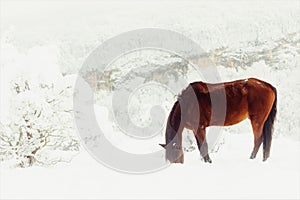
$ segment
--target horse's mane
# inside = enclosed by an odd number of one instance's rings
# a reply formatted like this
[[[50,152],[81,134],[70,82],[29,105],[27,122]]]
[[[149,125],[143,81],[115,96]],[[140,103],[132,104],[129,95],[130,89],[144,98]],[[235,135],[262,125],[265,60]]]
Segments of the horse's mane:
[[[173,116],[176,109],[179,103],[179,101],[176,101],[173,106],[171,111],[169,115],[169,121],[171,126],[175,125],[174,124],[174,120],[173,122],[174,118],[171,116]]]
[[[177,95],[177,101],[181,102],[182,101],[184,96],[186,96],[186,94],[191,90],[189,89],[193,88],[192,84],[189,84],[188,87],[187,87],[181,91],[181,93]]]

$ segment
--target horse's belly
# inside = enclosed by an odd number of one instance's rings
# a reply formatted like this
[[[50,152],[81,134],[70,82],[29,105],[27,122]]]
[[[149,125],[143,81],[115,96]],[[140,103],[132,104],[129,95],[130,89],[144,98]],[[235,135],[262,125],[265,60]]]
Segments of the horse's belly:
[[[223,125],[228,126],[233,125],[238,123],[244,120],[248,117],[248,113],[246,112],[243,112],[239,113],[232,113],[226,116],[225,124]]]
[[[236,124],[244,120],[248,117],[248,105],[247,100],[246,98],[242,98],[238,100],[240,101],[231,101],[227,102],[226,112],[226,116],[225,114],[217,116],[212,116],[211,123],[210,122],[211,125],[220,126],[228,126]]]
[[[233,101],[231,106],[227,106],[226,116],[224,125],[227,126],[236,124],[244,120],[248,117],[248,104],[246,98],[244,98],[239,102],[236,103],[234,102]]]

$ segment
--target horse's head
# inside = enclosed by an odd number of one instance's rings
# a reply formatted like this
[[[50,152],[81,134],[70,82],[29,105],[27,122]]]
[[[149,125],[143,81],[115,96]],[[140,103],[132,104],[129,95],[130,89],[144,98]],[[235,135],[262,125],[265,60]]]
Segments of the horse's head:
[[[175,143],[172,144],[174,145],[168,144],[170,145],[164,144],[158,144],[161,146],[166,150],[166,159],[170,161],[172,163],[182,163],[184,162],[183,157],[183,151],[181,147]]]

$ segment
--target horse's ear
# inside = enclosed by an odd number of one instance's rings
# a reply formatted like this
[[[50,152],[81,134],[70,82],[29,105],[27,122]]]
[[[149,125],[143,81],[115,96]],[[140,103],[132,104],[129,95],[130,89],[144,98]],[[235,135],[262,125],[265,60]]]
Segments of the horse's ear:
[[[166,144],[158,144],[164,148],[166,147]]]

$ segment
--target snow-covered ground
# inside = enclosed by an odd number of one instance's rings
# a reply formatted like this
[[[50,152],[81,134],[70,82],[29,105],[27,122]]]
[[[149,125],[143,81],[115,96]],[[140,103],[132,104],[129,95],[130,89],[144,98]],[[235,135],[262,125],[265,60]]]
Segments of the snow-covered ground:
[[[299,154],[300,152],[299,143],[283,138],[278,138],[274,140],[272,154],[268,162],[262,163],[262,154],[260,151],[257,160],[250,160],[249,156],[252,148],[251,137],[249,133],[239,135],[226,135],[225,143],[217,154],[210,154],[214,164],[207,164],[201,161],[198,152],[186,153],[185,165],[173,165],[163,170],[155,173],[142,175],[137,175],[123,174],[110,169],[103,166],[94,160],[87,152],[83,151],[68,165],[60,165],[49,168],[34,167],[25,169],[1,169],[1,198],[6,199],[12,198],[21,199],[39,199],[43,198],[52,199],[56,198],[61,199],[66,198],[70,199],[127,198],[131,199],[150,198],[187,199],[191,198],[200,199],[252,199],[256,198],[261,199],[265,198],[280,199],[299,199],[299,172],[300,163]]]
[[[269,82],[278,89],[278,110],[270,159],[266,162],[262,162],[262,148],[254,161],[249,159],[253,144],[253,138],[249,121],[223,129],[217,148],[211,152],[212,164],[207,164],[202,161],[197,150],[185,153],[185,164],[174,164],[163,170],[154,173],[139,175],[124,174],[105,167],[98,163],[83,147],[71,161],[46,167],[35,166],[27,168],[10,168],[1,160],[0,177],[0,198],[7,199],[69,198],[67,199],[98,198],[178,198],[251,199],[255,198],[288,199],[300,199],[300,120],[298,116],[300,105],[300,45],[300,1],[294,1],[183,1],[150,1],[65,1],[0,1],[0,29],[1,33],[0,66],[1,87],[0,94],[1,123],[5,123],[16,114],[10,110],[13,96],[12,86],[25,80],[36,87],[56,85],[60,83],[73,84],[78,70],[89,53],[104,41],[123,32],[138,28],[155,27],[176,31],[196,41],[206,52],[214,52],[221,59],[217,68],[222,81],[253,77],[259,78]],[[163,132],[148,140],[138,140],[129,137],[116,127],[108,110],[99,105],[108,101],[112,94],[106,91],[96,96],[103,99],[95,102],[95,112],[100,126],[106,131],[105,135],[113,144],[126,151],[134,153],[145,153],[159,150],[158,143],[163,143],[165,137]],[[145,87],[138,94],[140,98],[132,97],[132,103],[128,109],[133,115],[132,121],[144,126],[149,118],[149,106],[142,107],[138,104],[142,97],[154,91]],[[147,102],[154,104],[158,103],[160,97],[164,95],[163,107],[168,112],[175,100],[172,94],[162,90],[154,90],[156,96],[148,97]],[[153,64],[165,64],[170,60],[162,58],[158,59],[153,55],[139,54],[145,56],[127,65],[132,66],[145,65],[145,60]],[[253,57],[254,65],[229,68],[231,60],[239,59],[245,62]],[[190,82],[198,79],[190,69],[184,77]],[[68,99],[64,104],[72,105],[72,99]],[[34,95],[41,95],[40,88]],[[218,54],[219,49],[226,50]],[[140,120],[136,114],[142,114]],[[185,136],[192,133],[185,131]],[[144,109],[141,113],[137,108]],[[189,145],[195,146],[193,142]]]

